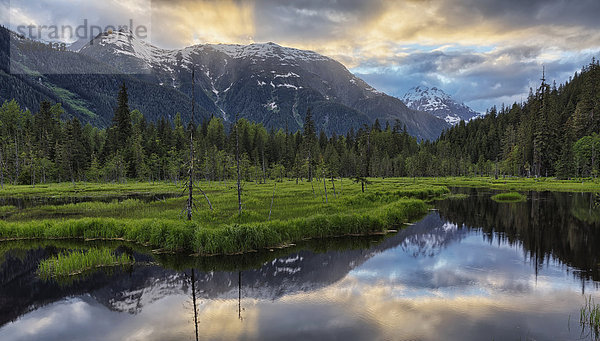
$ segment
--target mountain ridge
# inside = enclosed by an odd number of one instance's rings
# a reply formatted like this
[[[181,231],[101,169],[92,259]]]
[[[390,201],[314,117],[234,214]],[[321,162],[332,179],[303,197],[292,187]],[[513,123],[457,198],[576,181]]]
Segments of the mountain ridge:
[[[54,93],[50,98],[55,101],[65,100],[58,93],[70,93],[80,106],[65,105],[69,114],[101,126],[109,124],[112,114],[110,99],[116,99],[117,85],[113,88],[108,85],[124,82],[135,89],[130,98],[132,109],[139,109],[153,122],[163,117],[173,117],[179,111],[185,121],[189,121],[192,94],[199,108],[197,119],[204,120],[214,116],[221,117],[227,122],[232,122],[235,114],[274,129],[287,127],[292,131],[302,130],[305,113],[310,107],[317,127],[329,134],[344,134],[351,129],[357,129],[375,122],[395,124],[396,120],[407,126],[407,131],[420,139],[435,139],[448,125],[443,121],[427,113],[409,109],[400,100],[378,91],[348,71],[341,63],[315,52],[280,46],[271,42],[246,45],[224,44],[201,44],[173,50],[162,49],[134,37],[130,32],[117,31],[101,33],[76,52],[48,52],[33,56],[22,48],[26,42],[11,40],[11,51],[17,51],[17,63],[37,74],[33,77],[25,72],[21,76],[35,92]],[[50,74],[38,71],[49,65],[60,65],[61,60],[70,60],[71,65],[65,65],[64,74]],[[191,66],[195,68],[196,90],[191,88]],[[40,67],[35,58],[52,60]],[[1,93],[0,100],[13,99]],[[34,104],[40,100],[36,98],[25,102]],[[93,75],[87,75],[81,70],[92,70]],[[144,102],[148,100],[155,101],[152,105]],[[71,69],[80,74],[69,74]],[[151,99],[146,93],[154,94]]]

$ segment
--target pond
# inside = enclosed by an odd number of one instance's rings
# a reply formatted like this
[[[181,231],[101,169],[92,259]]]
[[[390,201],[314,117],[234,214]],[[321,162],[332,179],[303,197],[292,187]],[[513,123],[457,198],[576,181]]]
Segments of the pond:
[[[91,273],[69,283],[42,280],[34,273],[39,261],[63,250],[78,247],[65,242],[0,244],[0,340],[304,340],[566,340],[595,339],[593,332],[579,325],[580,310],[590,296],[600,303],[600,212],[595,194],[530,192],[525,203],[497,203],[490,199],[491,191],[470,189],[452,189],[470,196],[434,202],[435,209],[414,225],[386,237],[348,238],[307,242],[288,249],[275,250],[234,257],[195,258],[155,255],[131,245],[105,244],[136,258],[136,265]]]

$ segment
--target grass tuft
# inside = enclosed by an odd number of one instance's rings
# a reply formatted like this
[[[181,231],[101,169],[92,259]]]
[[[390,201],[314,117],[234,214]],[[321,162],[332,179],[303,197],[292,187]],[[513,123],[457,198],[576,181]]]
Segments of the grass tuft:
[[[90,270],[102,267],[123,266],[133,264],[134,260],[127,254],[115,255],[110,249],[104,248],[92,248],[85,251],[73,251],[69,253],[60,253],[41,262],[38,267],[38,273],[42,278],[47,279],[53,277],[61,277],[77,275]]]
[[[591,336],[594,340],[598,340],[600,336],[600,304],[596,304],[591,295],[585,300],[585,304],[580,310],[580,324],[582,328],[582,332],[588,330],[589,336]]]
[[[517,192],[508,192],[506,193],[500,193],[492,196],[491,199],[498,202],[522,202],[527,200],[527,197]]]

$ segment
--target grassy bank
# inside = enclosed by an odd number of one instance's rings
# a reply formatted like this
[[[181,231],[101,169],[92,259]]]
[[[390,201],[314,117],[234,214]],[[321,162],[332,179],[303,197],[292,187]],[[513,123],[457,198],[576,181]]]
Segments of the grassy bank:
[[[26,185],[13,185],[5,184],[4,188],[0,189],[0,197],[11,197],[15,198],[26,197],[94,197],[143,194],[177,194],[181,193],[180,187],[170,182],[160,182],[152,183],[144,182],[131,181],[124,183],[100,183],[78,182],[73,183],[69,182],[63,183],[37,184],[35,187]]]
[[[169,251],[187,251],[202,254],[228,254],[239,253],[266,247],[273,247],[309,238],[321,238],[347,235],[380,233],[391,227],[397,227],[404,222],[416,219],[427,211],[427,205],[420,199],[400,199],[394,202],[382,205],[371,212],[351,213],[318,214],[285,220],[224,224],[209,224],[198,221],[175,220],[155,218],[134,219],[97,218],[38,220],[15,222],[0,222],[0,239],[56,239],[67,238],[92,239],[122,239]]]
[[[562,180],[558,180],[550,178],[502,178],[496,179],[489,177],[441,177],[439,178],[420,178],[412,179],[404,178],[396,179],[396,183],[418,184],[425,185],[439,185],[451,187],[462,187],[487,188],[499,190],[516,191],[548,191],[571,192],[600,192],[600,181],[592,179]]]
[[[127,254],[116,255],[109,249],[92,248],[85,251],[72,251],[66,254],[60,253],[57,255],[44,260],[39,264],[38,273],[42,278],[59,277],[69,276],[81,274],[82,272],[102,267],[121,266],[133,264],[133,259]]]
[[[63,205],[46,205],[23,209],[6,209],[4,221],[0,221],[0,239],[50,239],[73,238],[90,240],[105,239],[121,239],[149,246],[162,251],[194,253],[204,255],[241,253],[268,247],[280,246],[306,239],[351,235],[364,235],[382,233],[389,228],[396,228],[425,214],[428,207],[424,200],[441,196],[449,193],[445,186],[404,184],[400,186],[387,180],[375,181],[368,186],[366,193],[361,193],[361,185],[350,181],[337,179],[335,185],[327,181],[327,199],[322,182],[311,183],[290,181],[276,184],[274,199],[272,195],[274,183],[263,184],[245,183],[243,198],[244,209],[242,215],[238,214],[236,192],[231,184],[221,183],[201,184],[215,208],[212,212],[199,192],[196,196],[198,208],[191,222],[185,221],[182,211],[185,205],[185,198],[181,197],[151,202],[132,200],[108,202],[87,202]],[[270,220],[269,213],[272,199],[273,205]]]

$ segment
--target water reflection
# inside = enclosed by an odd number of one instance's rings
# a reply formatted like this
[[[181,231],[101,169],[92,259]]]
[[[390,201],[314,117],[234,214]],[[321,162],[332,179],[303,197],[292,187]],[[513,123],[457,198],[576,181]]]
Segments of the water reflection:
[[[536,265],[535,269],[541,269],[546,262],[556,259],[574,269],[575,274],[586,280],[592,279],[596,281],[600,280],[600,253],[597,247],[600,242],[600,208],[594,205],[597,195],[589,193],[529,192],[527,202],[506,204],[494,202],[486,195],[477,195],[477,190],[473,189],[469,191],[473,195],[467,200],[447,200],[438,203],[439,212],[444,219],[460,226],[480,227],[490,243],[505,244],[522,247],[529,257]]]
[[[2,266],[0,297],[0,339],[17,340],[107,339],[112,340],[188,340],[192,339],[329,340],[333,339],[356,340],[502,340],[525,339],[548,340],[575,340],[581,337],[578,321],[579,309],[584,301],[580,288],[585,284],[587,293],[598,296],[596,270],[588,266],[597,263],[598,253],[593,247],[598,241],[596,211],[589,195],[538,193],[530,194],[528,203],[497,204],[485,193],[477,192],[465,200],[451,200],[435,203],[438,209],[413,226],[386,238],[340,240],[301,246],[296,249],[229,259],[198,259],[191,268],[185,260],[161,260],[163,266],[136,266],[129,272],[100,273],[67,287],[39,280],[31,272],[39,260],[57,251],[47,247],[6,254]],[[145,255],[133,251],[136,259]]]

